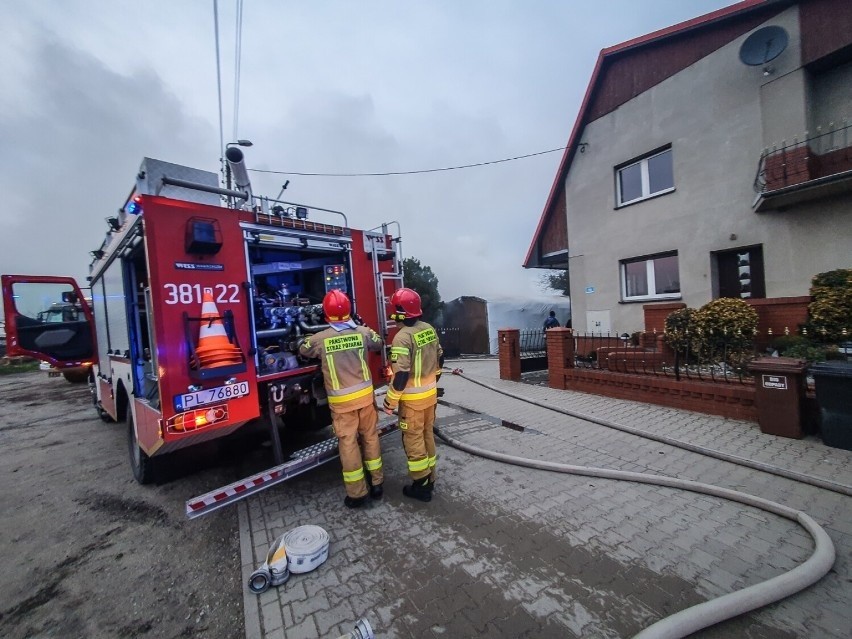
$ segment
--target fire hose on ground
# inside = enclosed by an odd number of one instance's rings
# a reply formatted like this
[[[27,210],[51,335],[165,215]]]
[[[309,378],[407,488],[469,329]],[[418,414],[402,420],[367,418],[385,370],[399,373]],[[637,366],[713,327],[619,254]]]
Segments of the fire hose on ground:
[[[329,553],[329,536],[323,528],[313,525],[304,525],[293,529],[278,537],[270,546],[265,562],[250,575],[248,586],[251,592],[260,595],[273,586],[280,586],[287,582],[291,574],[307,573],[317,568],[327,560]],[[374,639],[374,634],[371,626],[366,618],[360,618],[351,631],[337,639]]]
[[[278,586],[284,584],[292,574],[299,574],[312,571],[327,560],[329,551],[329,536],[323,528],[313,525],[303,525],[291,530],[277,538],[271,545],[265,561],[249,578],[248,587],[254,594],[262,594],[271,586]]]
[[[702,483],[663,476],[591,467],[576,466],[524,458],[486,450],[460,442],[436,428],[435,434],[449,445],[468,453],[501,462],[535,469],[600,478],[642,483],[690,491],[733,501],[761,509],[796,522],[805,529],[814,540],[815,548],[811,556],[796,568],[770,579],[691,607],[662,619],[637,634],[633,639],[681,639],[702,629],[781,600],[806,588],[820,580],[833,566],[835,559],[835,547],[824,529],[805,513],[772,501],[737,491]],[[465,377],[464,378],[501,393],[520,399],[528,400]],[[461,369],[453,369],[453,374],[462,375]],[[598,423],[603,420],[589,420]]]
[[[782,477],[828,490],[847,496],[852,496],[852,486],[847,485],[785,469],[779,467],[681,441],[664,435],[659,435],[567,409],[547,405],[541,402],[508,391],[464,375],[462,369],[452,369],[452,374],[459,376],[468,381],[493,391],[548,410],[648,439],[693,452]]]

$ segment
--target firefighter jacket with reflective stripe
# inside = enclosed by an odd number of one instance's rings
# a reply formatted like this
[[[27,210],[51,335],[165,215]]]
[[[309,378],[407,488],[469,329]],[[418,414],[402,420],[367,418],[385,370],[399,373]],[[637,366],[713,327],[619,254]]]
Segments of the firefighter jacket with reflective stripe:
[[[412,326],[402,326],[394,338],[391,346],[390,359],[393,373],[408,372],[409,374],[406,386],[401,393],[393,388],[393,381],[388,385],[387,402],[394,409],[400,400],[411,408],[421,410],[437,403],[437,380],[440,368],[439,362],[443,352],[435,330],[429,323],[418,321]]]
[[[320,360],[330,408],[335,412],[347,412],[368,406],[374,402],[372,378],[367,360],[366,351],[380,352],[383,346],[382,338],[375,332],[363,325],[338,331],[334,328],[328,328],[305,339],[299,347],[300,352],[303,356]]]

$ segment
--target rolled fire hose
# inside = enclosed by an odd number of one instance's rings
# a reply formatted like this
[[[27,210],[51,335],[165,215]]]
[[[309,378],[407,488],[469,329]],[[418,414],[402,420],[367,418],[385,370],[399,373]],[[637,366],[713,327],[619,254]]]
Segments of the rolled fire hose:
[[[351,631],[337,638],[338,639],[374,639],[375,636],[371,627],[366,618],[361,618],[356,623],[355,628]]]
[[[434,433],[448,444],[471,454],[506,463],[537,469],[608,479],[623,480],[681,489],[727,499],[755,507],[797,522],[811,535],[815,544],[814,552],[806,561],[792,570],[765,581],[694,606],[664,618],[641,631],[633,639],[682,639],[700,630],[783,599],[817,582],[832,568],[835,560],[835,548],[828,534],[807,514],[775,502],[740,492],[707,484],[663,476],[591,467],[576,466],[523,458],[478,448],[456,440],[436,428]]]
[[[269,550],[266,559],[262,565],[249,576],[248,587],[254,594],[261,594],[273,586],[280,586],[289,579],[288,560],[286,549],[284,545],[284,534],[274,541]]]
[[[288,567],[291,573],[298,574],[309,572],[315,569],[327,560],[329,552],[329,538],[327,533],[323,528],[313,525],[303,525],[283,534],[283,541],[288,557]]]
[[[329,538],[327,533],[321,526],[305,525],[296,528],[278,537],[271,545],[264,563],[249,576],[248,587],[254,594],[261,594],[273,586],[283,585],[292,574],[306,573],[316,568],[327,560],[329,551]]]

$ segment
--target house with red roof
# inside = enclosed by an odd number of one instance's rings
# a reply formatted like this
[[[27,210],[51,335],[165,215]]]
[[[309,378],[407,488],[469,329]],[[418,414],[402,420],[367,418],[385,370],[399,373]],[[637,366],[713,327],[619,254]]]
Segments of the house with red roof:
[[[642,330],[648,306],[682,304],[696,309],[716,297],[734,297],[754,302],[807,296],[814,274],[852,266],[852,3],[848,0],[744,0],[723,9],[602,50],[524,262],[526,268],[568,269],[573,326],[576,331],[621,333]]]

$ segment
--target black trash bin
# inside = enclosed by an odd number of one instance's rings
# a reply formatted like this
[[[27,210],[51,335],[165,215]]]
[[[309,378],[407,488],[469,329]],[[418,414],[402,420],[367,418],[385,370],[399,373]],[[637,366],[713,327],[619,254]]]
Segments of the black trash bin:
[[[810,370],[814,378],[817,403],[819,404],[821,438],[826,445],[852,451],[852,361],[830,361],[813,365]]]

